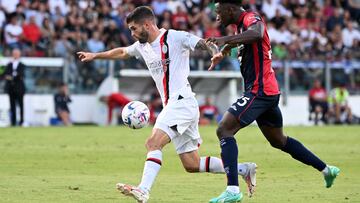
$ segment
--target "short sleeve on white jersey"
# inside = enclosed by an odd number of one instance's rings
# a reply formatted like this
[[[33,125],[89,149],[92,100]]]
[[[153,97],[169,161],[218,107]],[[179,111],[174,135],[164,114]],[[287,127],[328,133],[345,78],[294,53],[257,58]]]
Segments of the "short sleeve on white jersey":
[[[183,47],[183,48],[188,49],[192,49],[190,50],[194,51],[195,47],[201,38],[194,35],[190,33],[183,31],[178,31],[172,30],[174,33],[176,39],[179,39],[179,42],[180,40]]]
[[[141,54],[139,52],[137,48],[138,45],[139,47],[139,43],[138,41],[129,46],[125,48],[126,51],[128,55],[136,57],[137,59],[141,58]]]

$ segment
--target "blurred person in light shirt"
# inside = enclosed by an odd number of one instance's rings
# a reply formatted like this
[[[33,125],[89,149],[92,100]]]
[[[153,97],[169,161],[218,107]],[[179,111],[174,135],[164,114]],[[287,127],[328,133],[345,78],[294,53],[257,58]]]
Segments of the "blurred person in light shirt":
[[[346,85],[343,81],[339,86],[331,90],[330,95],[329,101],[331,108],[331,114],[335,116],[335,124],[342,124],[344,121],[350,124],[352,121],[352,111],[348,103],[349,97],[349,92],[346,88]]]

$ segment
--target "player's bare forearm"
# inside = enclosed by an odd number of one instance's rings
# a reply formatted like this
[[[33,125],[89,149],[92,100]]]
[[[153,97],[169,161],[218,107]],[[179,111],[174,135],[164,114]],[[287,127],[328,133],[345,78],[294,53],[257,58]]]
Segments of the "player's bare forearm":
[[[227,36],[224,40],[225,45],[226,44],[235,45],[246,44],[250,44],[254,42],[258,41],[262,39],[264,34],[264,26],[262,22],[259,22],[251,26],[244,32],[240,34],[231,36]]]
[[[83,62],[88,62],[97,59],[125,59],[129,57],[129,56],[126,51],[125,48],[121,47],[119,48],[112,49],[104,52],[95,53],[87,52],[77,52],[79,59]]]
[[[219,50],[217,46],[213,43],[205,43],[207,42],[203,39],[202,39],[196,44],[195,49],[205,50],[206,51],[212,56],[214,56],[217,52],[218,54]]]
[[[257,22],[257,23],[251,26],[244,32],[243,33],[231,36],[227,36],[218,38],[210,38],[206,40],[207,43],[212,42],[210,43],[214,43],[219,46],[222,46],[226,44],[237,46],[238,46],[242,44],[250,44],[257,41],[261,40],[263,38],[264,30],[264,26],[262,22]]]
[[[128,54],[127,53],[123,47],[119,47],[121,48],[116,48],[103,52],[95,53],[95,59],[124,59],[128,58]]]

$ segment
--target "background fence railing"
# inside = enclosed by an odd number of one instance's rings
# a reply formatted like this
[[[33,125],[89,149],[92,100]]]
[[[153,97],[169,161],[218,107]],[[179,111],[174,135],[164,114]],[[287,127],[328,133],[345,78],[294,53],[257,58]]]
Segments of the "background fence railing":
[[[49,93],[54,93],[58,84],[62,82],[68,83],[70,89],[73,94],[94,93],[105,77],[110,76],[119,77],[120,70],[129,69],[137,70],[146,68],[143,62],[135,60],[121,61],[97,61],[89,63],[82,63],[73,58],[41,58],[23,57],[22,60],[27,66],[26,73],[26,78],[27,92],[36,94]],[[301,95],[306,94],[311,87],[314,79],[320,80],[328,91],[337,85],[344,84],[349,90],[351,94],[360,95],[360,60],[328,61],[305,61],[301,60],[293,61],[281,61],[275,60],[272,64],[276,73],[283,95]],[[207,70],[207,66],[210,61],[200,58],[192,58],[190,63],[192,71]],[[236,63],[226,63],[226,71],[233,71],[238,73],[238,68]],[[0,59],[0,66],[4,67],[11,59],[6,57]],[[3,93],[3,79],[0,82],[0,93]],[[222,71],[223,66],[219,66],[218,71]]]

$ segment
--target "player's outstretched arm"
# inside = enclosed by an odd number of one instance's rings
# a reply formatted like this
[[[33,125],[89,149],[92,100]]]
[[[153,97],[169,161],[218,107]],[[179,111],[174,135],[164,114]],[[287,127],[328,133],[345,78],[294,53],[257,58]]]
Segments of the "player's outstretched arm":
[[[77,52],[79,58],[82,62],[86,62],[91,61],[95,59],[125,59],[129,58],[129,55],[124,47],[119,47],[121,48],[115,48],[107,51],[95,53],[89,52],[82,52],[84,51]]]
[[[252,25],[244,32],[236,35],[217,38],[210,38],[205,42],[210,42],[214,43],[218,46],[222,46],[226,44],[237,46],[238,46],[242,44],[250,44],[254,42],[258,41],[262,39],[264,34],[264,27],[263,22],[260,21]]]

